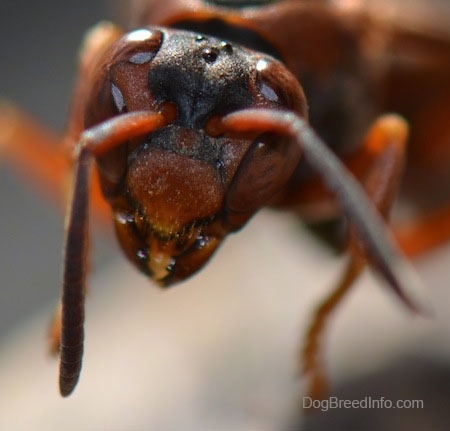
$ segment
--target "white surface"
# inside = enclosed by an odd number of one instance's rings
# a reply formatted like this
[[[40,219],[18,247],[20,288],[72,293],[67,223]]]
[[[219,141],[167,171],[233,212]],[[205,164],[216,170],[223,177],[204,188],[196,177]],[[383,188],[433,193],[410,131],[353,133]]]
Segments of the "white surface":
[[[48,315],[40,315],[9,336],[11,340],[0,348],[0,430],[144,429],[149,430],[281,430],[293,415],[303,387],[298,375],[296,356],[308,318],[339,272],[342,264],[302,231],[295,218],[275,213],[262,213],[241,233],[230,238],[208,267],[189,282],[167,291],[159,290],[122,261],[91,277],[91,290],[87,303],[86,348],[81,380],[73,396],[62,400],[57,393],[57,362],[45,356],[45,333]],[[450,253],[444,251],[423,262],[420,268],[427,282],[431,282],[438,316],[432,321],[409,315],[388,291],[366,274],[332,321],[332,330],[328,332],[327,361],[333,375],[333,381],[378,369],[402,352],[426,349],[448,359],[448,312],[446,281],[430,264],[448,261]]]

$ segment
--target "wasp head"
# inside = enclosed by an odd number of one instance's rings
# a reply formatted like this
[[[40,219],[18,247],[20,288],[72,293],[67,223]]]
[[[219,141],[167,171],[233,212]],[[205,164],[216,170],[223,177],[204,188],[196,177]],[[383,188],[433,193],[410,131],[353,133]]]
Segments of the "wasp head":
[[[86,127],[97,124],[111,117],[134,111],[159,110],[167,106],[176,111],[175,122],[138,139],[131,139],[96,159],[104,194],[111,205],[118,238],[126,254],[140,269],[163,286],[185,279],[202,267],[227,234],[240,228],[285,185],[300,160],[300,149],[286,138],[280,138],[272,134],[258,135],[254,132],[244,134],[228,133],[217,126],[224,115],[251,107],[294,111],[306,118],[306,102],[300,86],[283,65],[270,57],[215,38],[184,31],[172,31],[151,28],[139,30],[125,35],[110,48],[98,66],[86,112]]]

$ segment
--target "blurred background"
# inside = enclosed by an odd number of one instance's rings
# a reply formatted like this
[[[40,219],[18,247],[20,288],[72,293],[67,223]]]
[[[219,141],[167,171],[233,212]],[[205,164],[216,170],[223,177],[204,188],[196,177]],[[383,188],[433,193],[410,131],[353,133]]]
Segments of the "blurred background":
[[[297,408],[306,383],[298,374],[297,353],[311,313],[337,277],[344,263],[308,234],[293,216],[267,212],[257,216],[243,232],[229,239],[210,265],[195,279],[167,292],[160,292],[125,262],[111,237],[100,233],[95,236],[90,294],[88,299],[86,356],[80,384],[73,396],[65,401],[58,396],[56,383],[57,363],[46,356],[46,333],[49,317],[58,299],[62,242],[62,217],[56,208],[38,194],[6,165],[0,165],[0,194],[2,198],[0,232],[0,429],[42,430],[67,429],[226,430],[396,430],[450,429],[450,414],[447,407],[450,397],[449,246],[415,262],[436,306],[436,319],[414,317],[368,272],[334,318],[326,340],[327,368],[331,372],[332,395],[341,399],[360,400],[367,396],[395,400],[424,400],[424,409],[334,409],[305,417]],[[54,131],[64,129],[76,67],[76,57],[84,32],[100,20],[119,18],[106,0],[67,2],[44,0],[29,3],[22,0],[0,1],[0,97],[11,100]],[[433,4],[449,9],[444,0],[434,0]]]

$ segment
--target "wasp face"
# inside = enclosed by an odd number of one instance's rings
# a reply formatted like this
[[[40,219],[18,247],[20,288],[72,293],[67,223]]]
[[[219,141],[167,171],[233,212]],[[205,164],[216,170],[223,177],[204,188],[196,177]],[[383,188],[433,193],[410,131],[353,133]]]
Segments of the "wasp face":
[[[285,139],[278,139],[273,136],[235,135],[218,130],[215,126],[224,115],[250,107],[264,107],[293,110],[306,116],[304,97],[299,85],[280,63],[269,57],[212,37],[189,32],[154,29],[142,29],[124,36],[106,54],[96,82],[96,95],[86,107],[86,121],[88,126],[115,115],[136,110],[156,110],[169,106],[176,111],[176,120],[171,124],[137,140],[129,141],[97,160],[104,192],[112,207],[119,241],[128,257],[142,270],[163,286],[185,279],[202,267],[227,234],[238,229],[286,183],[299,161],[301,151]]]

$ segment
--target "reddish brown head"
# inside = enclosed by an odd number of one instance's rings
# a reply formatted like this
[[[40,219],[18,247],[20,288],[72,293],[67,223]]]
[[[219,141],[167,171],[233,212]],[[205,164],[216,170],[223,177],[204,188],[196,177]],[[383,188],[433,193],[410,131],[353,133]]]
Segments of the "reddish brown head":
[[[249,107],[293,111],[306,118],[306,102],[301,88],[294,77],[275,59],[215,38],[188,32],[152,28],[135,31],[124,36],[110,48],[97,70],[86,112],[86,128],[126,112],[167,109],[176,110],[176,120],[169,125],[137,140],[129,140],[97,160],[104,193],[110,203],[119,240],[127,256],[142,270],[163,286],[185,279],[200,269],[228,233],[238,229],[285,185],[300,160],[300,149],[288,139],[265,135],[227,133],[216,126],[224,115]]]

